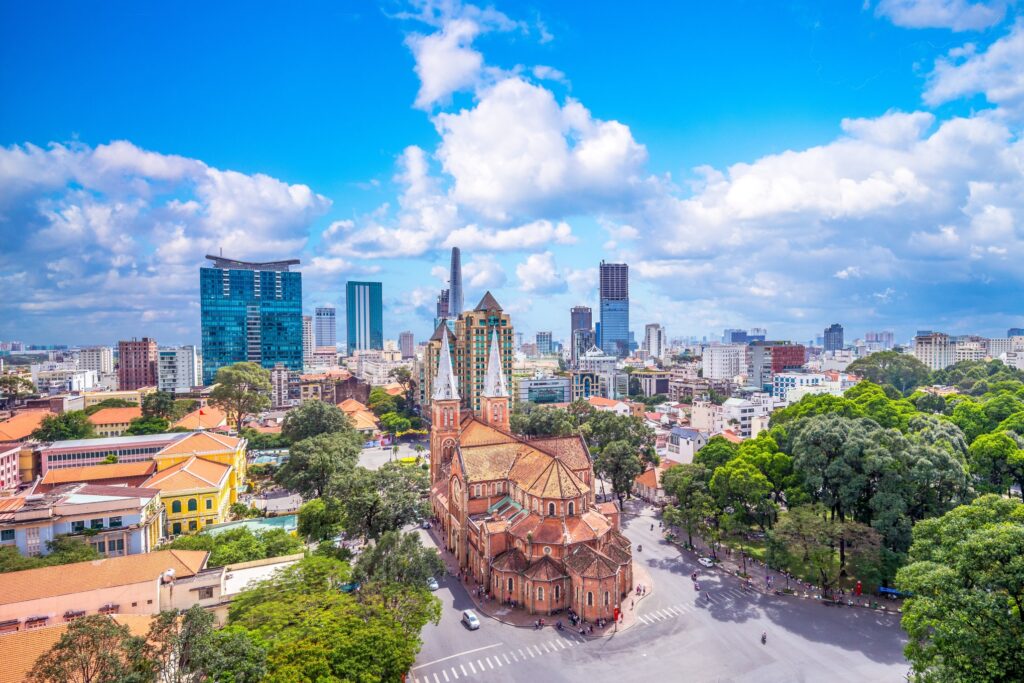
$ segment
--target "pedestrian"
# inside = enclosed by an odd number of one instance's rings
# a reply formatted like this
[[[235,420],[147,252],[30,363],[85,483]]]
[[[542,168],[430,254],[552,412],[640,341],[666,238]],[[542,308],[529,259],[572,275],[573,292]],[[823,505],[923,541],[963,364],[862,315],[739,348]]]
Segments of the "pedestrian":
[[[635,608],[634,607],[634,601],[635,600],[631,599],[631,609]]]

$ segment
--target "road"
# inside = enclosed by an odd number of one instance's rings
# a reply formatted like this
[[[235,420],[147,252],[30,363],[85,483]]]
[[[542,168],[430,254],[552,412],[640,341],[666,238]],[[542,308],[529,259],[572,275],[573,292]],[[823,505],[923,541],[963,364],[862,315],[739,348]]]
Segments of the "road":
[[[378,469],[385,463],[407,457],[415,457],[417,453],[414,448],[415,443],[409,443],[403,442],[399,444],[399,451],[397,456],[393,453],[391,445],[385,448],[375,447],[365,448],[361,451],[358,464],[372,470]],[[430,447],[427,441],[417,442],[426,448]],[[422,455],[426,456],[428,451],[424,451]]]
[[[438,593],[444,606],[441,623],[424,628],[424,645],[410,679],[415,683],[449,683],[460,680],[594,683],[640,681],[738,681],[765,683],[776,681],[903,681],[908,667],[901,652],[905,639],[895,616],[860,609],[824,607],[818,602],[743,592],[736,578],[701,567],[661,538],[650,514],[624,520],[624,532],[644,549],[635,556],[647,566],[656,588],[638,607],[637,624],[607,639],[587,640],[549,627],[540,631],[510,627],[483,616],[481,629],[470,633],[459,624],[460,611],[473,606],[461,583],[446,576]],[[690,573],[698,569],[701,592],[709,592],[707,601],[693,589]],[[759,642],[761,632],[767,632],[767,645]]]

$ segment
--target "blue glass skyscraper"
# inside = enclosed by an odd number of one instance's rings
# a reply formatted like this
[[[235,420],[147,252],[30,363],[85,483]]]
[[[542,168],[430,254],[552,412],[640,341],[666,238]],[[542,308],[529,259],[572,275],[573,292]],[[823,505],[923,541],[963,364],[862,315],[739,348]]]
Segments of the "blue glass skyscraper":
[[[349,281],[346,285],[347,339],[349,355],[358,350],[383,350],[383,323],[382,284],[378,282],[363,282]]]
[[[301,273],[289,271],[289,267],[300,263],[296,259],[262,263],[240,261],[208,255],[214,266],[200,268],[201,317],[203,364],[203,384],[212,384],[218,368],[242,361],[255,362],[268,369],[279,363],[292,370],[300,371],[303,366],[302,294]]]
[[[625,358],[630,352],[629,317],[628,265],[608,263],[602,261],[600,265],[600,347],[607,354]]]

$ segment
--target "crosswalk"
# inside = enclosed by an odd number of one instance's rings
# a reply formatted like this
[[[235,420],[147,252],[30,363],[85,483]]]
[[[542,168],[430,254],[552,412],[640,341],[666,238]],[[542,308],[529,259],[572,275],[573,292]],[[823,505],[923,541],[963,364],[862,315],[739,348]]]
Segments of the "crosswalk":
[[[454,681],[481,676],[485,677],[491,671],[573,648],[588,642],[584,637],[565,631],[559,638],[501,652],[467,658],[466,661],[447,666],[439,670],[417,673],[415,669],[411,678],[412,683],[450,683]]]
[[[638,624],[649,625],[680,617],[687,613],[699,608],[699,602],[704,602],[704,598],[700,597],[691,602],[681,603],[660,609],[651,611],[637,617]],[[740,589],[731,589],[717,590],[711,594],[709,603],[711,604],[725,600],[733,600],[741,598],[756,598],[757,593],[747,592]]]

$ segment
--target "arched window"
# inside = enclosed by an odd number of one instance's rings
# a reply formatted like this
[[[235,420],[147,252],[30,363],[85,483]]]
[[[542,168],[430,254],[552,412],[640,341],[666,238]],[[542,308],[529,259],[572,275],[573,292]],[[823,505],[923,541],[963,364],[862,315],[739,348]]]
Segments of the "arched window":
[[[568,504],[568,512],[569,516],[574,515],[574,504],[571,500]]]
[[[555,514],[555,503],[552,502],[548,504],[548,515],[550,516],[554,516]]]
[[[604,592],[604,606],[608,607],[610,603],[609,600],[609,592],[605,591],[607,592]]]
[[[554,588],[554,598],[557,602],[560,598],[560,586],[556,584]]]
[[[198,503],[196,499],[192,498],[188,500],[188,511],[197,511],[198,507]]]
[[[591,592],[587,592],[587,606],[593,606],[593,593]]]
[[[543,601],[544,597],[544,591],[543,587],[538,587],[537,590],[537,598],[539,601]]]
[[[174,500],[172,503],[172,513],[180,513],[182,510],[181,500]]]
[[[510,594],[513,590],[513,579],[509,577],[508,582],[508,590]]]

